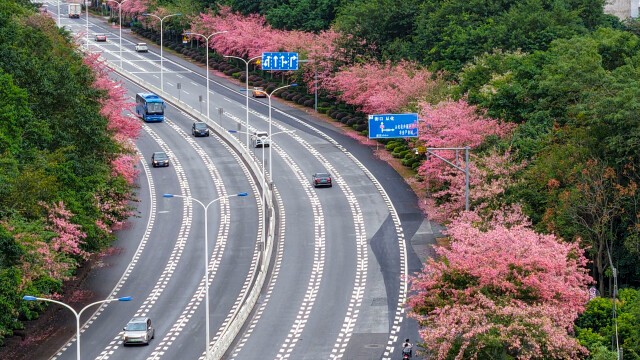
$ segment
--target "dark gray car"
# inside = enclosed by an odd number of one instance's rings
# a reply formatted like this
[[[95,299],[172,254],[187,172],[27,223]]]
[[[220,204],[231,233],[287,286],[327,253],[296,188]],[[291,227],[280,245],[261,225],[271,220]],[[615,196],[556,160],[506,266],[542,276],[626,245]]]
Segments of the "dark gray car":
[[[151,159],[152,165],[154,167],[168,167],[169,165],[169,158],[165,152],[154,152]]]
[[[192,126],[192,134],[194,137],[205,136],[210,136],[209,128],[208,127],[206,123],[202,122],[194,122]]]

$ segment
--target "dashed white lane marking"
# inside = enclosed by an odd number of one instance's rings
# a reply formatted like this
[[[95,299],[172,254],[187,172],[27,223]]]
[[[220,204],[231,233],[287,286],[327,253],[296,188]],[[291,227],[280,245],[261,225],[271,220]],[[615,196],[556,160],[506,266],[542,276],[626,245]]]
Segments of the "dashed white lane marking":
[[[408,276],[407,259],[407,249],[404,234],[399,216],[389,196],[379,182],[367,168],[345,148],[329,136],[311,125],[293,116],[276,109],[274,110],[282,115],[287,117],[308,129],[332,144],[352,160],[370,179],[384,200],[386,204],[396,230],[397,242],[399,249],[400,262],[399,266],[400,276],[398,296],[394,318],[393,325],[390,330],[386,348],[381,360],[389,360],[397,342],[399,341],[398,336],[405,315],[404,306],[407,295],[407,280]],[[254,115],[259,116],[261,115],[253,111]]]
[[[322,280],[325,262],[325,237],[326,233],[325,228],[324,216],[321,204],[319,198],[303,172],[288,154],[277,147],[279,154],[285,162],[293,171],[296,177],[301,184],[305,192],[311,203],[311,208],[314,219],[314,254],[311,273],[305,294],[297,315],[285,341],[278,352],[276,359],[287,359],[300,337],[308,320],[315,302],[320,286]]]
[[[364,222],[358,201],[350,188],[342,178],[340,174],[324,156],[299,136],[293,134],[292,137],[320,161],[334,176],[338,185],[345,195],[350,206],[356,235],[356,267],[353,291],[344,321],[330,357],[337,360],[343,356],[356,324],[366,285],[366,279],[368,268],[368,247]],[[322,241],[321,248],[322,260],[318,261],[317,255],[318,245],[314,254],[314,263],[308,289],[296,319],[285,342],[281,347],[276,358],[281,359],[287,359],[291,354],[306,324],[315,301],[324,266],[324,241]],[[306,191],[311,188],[308,181],[297,165],[286,152],[276,145],[272,145],[293,171]],[[249,329],[234,351],[233,357],[237,356],[253,331],[268,301],[266,298],[260,309],[256,312],[257,316],[252,319]],[[322,210],[316,197],[310,197],[312,205],[316,203],[319,208],[320,214],[316,214],[316,208],[312,207],[315,219],[320,219],[322,236],[324,239],[324,219],[321,214]],[[272,278],[269,285],[269,289],[273,289],[274,283],[277,278]],[[281,125],[274,125],[281,130],[287,130]],[[313,295],[309,297],[309,289],[314,289]],[[254,114],[264,119],[263,114]]]
[[[284,254],[286,222],[286,215],[284,211],[282,211],[279,221],[280,221],[277,253],[272,273],[264,299],[256,311],[246,332],[239,342],[232,355],[233,358],[236,358],[250,337],[263,314],[269,302],[279,275]],[[284,209],[284,205],[281,197],[275,186],[273,190],[277,205],[279,209]]]
[[[159,359],[163,357],[168,349],[177,339],[181,335],[182,331],[191,319],[197,308],[205,298],[205,278],[204,274],[198,286],[184,310],[147,359]],[[208,263],[209,281],[208,285],[210,287],[216,276],[225,249],[228,242],[228,238],[231,221],[231,215],[229,199],[224,198],[219,201],[221,219],[217,236],[213,237],[217,239],[211,256]],[[177,125],[170,120],[166,120],[167,124],[171,127],[188,143],[192,146],[198,155],[202,158],[209,173],[214,182],[215,189],[218,195],[223,197],[228,195],[222,177],[211,158],[207,153],[194,138],[190,136]],[[235,152],[227,147],[229,153],[233,154],[236,161],[243,170],[247,179],[251,182],[250,186],[252,187],[254,196],[259,196],[258,190],[255,185],[249,171]],[[215,139],[220,143],[226,145],[226,143],[214,135]],[[248,284],[244,283],[243,290]]]
[[[151,309],[155,304],[166,288],[171,278],[180,259],[188,238],[192,220],[192,209],[189,202],[183,201],[183,215],[178,237],[172,250],[170,256],[164,269],[152,290],[135,314],[136,317],[141,316],[146,316]],[[172,161],[172,166],[178,177],[180,188],[180,195],[187,196],[191,195],[187,177],[179,160],[164,141],[148,125],[143,123],[143,128],[160,146],[164,152],[166,152]],[[120,332],[99,355],[96,359],[105,360],[109,358],[122,343],[121,337],[122,333]]]

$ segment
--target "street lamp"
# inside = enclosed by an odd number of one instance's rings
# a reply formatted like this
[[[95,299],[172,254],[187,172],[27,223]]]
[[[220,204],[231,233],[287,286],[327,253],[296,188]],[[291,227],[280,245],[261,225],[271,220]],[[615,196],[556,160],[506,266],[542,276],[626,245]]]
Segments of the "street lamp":
[[[294,83],[277,88],[270,93],[267,93],[268,100],[269,106],[269,132],[270,140],[269,145],[270,143],[269,150],[269,167],[270,181],[272,178],[272,152],[271,139],[272,119],[272,115],[271,96],[276,92],[282,89],[289,87],[295,87],[298,85]]]
[[[76,327],[77,349],[77,360],[80,360],[81,356],[80,341],[80,318],[82,313],[87,309],[92,306],[103,303],[107,303],[115,301],[131,301],[132,297],[128,296],[126,297],[114,298],[98,301],[90,304],[84,307],[80,312],[76,312],[72,307],[62,302],[46,298],[41,298],[28,295],[23,296],[23,300],[28,301],[41,301],[52,302],[63,306],[67,308],[72,311],[76,318]]]
[[[207,89],[206,88],[207,97],[206,95],[207,101],[207,119],[210,120],[210,116],[209,89],[209,55],[208,57],[209,50],[208,52],[209,46],[209,39],[214,36],[218,34],[220,34],[228,32],[229,31],[219,31],[221,32],[216,32],[209,35],[210,36],[205,36],[201,34],[190,32],[186,32],[185,35],[188,36],[194,35],[199,36],[206,39],[206,75]]]
[[[58,26],[59,28],[61,24],[60,15],[60,4],[61,0],[58,0],[57,3],[57,14]]]
[[[154,14],[148,13],[143,13],[142,16],[151,16],[157,18],[160,22],[160,26],[161,38],[160,47],[161,53],[160,51],[161,65],[161,90],[164,91],[163,70],[163,23],[164,19],[174,16],[179,16],[183,15],[180,13],[178,13],[167,15],[161,18],[158,16]]]
[[[241,192],[236,194],[224,196],[218,198],[211,201],[206,205],[205,205],[200,201],[192,197],[172,194],[164,194],[163,197],[167,198],[178,197],[193,201],[201,205],[205,212],[204,216],[205,216],[204,222],[205,226],[205,247],[204,251],[205,259],[205,317],[206,337],[205,341],[206,359],[210,359],[209,342],[209,288],[208,265],[209,260],[208,253],[208,223],[207,221],[208,217],[207,213],[210,205],[222,199],[234,197],[244,197],[248,195],[246,192]]]
[[[242,58],[234,56],[226,56],[225,54],[224,58],[233,58],[238,59],[244,62],[246,66],[246,79],[245,77],[246,85],[246,140],[246,144],[247,150],[249,147],[249,132],[248,134],[249,128],[249,63],[254,60],[262,57],[258,56],[245,60]]]
[[[85,0],[86,21],[86,39],[87,51],[88,53],[90,48],[89,41],[89,8],[90,0]]]
[[[114,2],[118,3],[119,15],[119,44],[120,50],[119,48],[120,56],[120,68],[122,68],[122,23],[121,8],[122,4],[130,0],[107,0],[110,2]]]

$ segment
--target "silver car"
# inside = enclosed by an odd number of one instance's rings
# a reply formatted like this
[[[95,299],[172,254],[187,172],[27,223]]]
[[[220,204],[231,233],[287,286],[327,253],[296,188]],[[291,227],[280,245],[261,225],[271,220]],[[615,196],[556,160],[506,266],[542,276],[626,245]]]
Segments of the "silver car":
[[[143,344],[148,345],[150,340],[154,338],[155,331],[151,324],[151,320],[147,317],[133,317],[123,329],[124,330],[123,337],[123,345],[136,344]]]

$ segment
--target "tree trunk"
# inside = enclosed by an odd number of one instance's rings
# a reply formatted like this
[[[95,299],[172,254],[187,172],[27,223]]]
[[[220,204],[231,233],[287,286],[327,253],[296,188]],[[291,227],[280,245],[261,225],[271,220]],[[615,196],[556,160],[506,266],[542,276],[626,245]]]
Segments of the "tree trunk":
[[[605,292],[604,291],[605,288],[604,283],[604,241],[599,241],[597,254],[596,255],[596,264],[598,280],[598,285],[601,296],[604,296]]]

